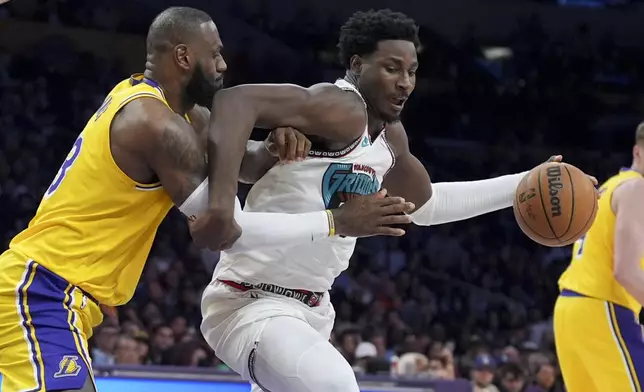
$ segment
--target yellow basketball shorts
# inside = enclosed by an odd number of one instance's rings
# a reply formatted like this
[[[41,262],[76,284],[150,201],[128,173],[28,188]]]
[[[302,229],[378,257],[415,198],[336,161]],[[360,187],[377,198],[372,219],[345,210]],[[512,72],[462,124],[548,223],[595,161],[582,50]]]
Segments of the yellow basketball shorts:
[[[99,323],[102,318],[99,306],[79,289],[32,260],[27,260],[9,251],[0,256],[0,374],[2,374],[2,384],[0,388],[1,392],[36,392],[40,391],[81,389],[89,376],[93,379],[87,341],[91,334],[93,324]]]
[[[610,302],[588,297],[569,290],[563,290],[555,305],[554,314],[554,326],[556,349],[565,384],[568,392],[600,392],[613,391],[626,392],[630,391],[641,392],[644,385],[644,346],[643,331],[636,314],[630,309]]]

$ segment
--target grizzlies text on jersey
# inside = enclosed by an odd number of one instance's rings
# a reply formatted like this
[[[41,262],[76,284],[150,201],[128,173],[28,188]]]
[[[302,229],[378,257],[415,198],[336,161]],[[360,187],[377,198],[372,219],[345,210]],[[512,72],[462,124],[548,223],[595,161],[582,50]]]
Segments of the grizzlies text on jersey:
[[[380,188],[380,183],[374,169],[365,165],[354,163],[331,163],[323,176],[322,183],[322,193],[326,209],[333,209],[339,207],[341,203],[346,201],[355,195],[368,195],[378,192]]]

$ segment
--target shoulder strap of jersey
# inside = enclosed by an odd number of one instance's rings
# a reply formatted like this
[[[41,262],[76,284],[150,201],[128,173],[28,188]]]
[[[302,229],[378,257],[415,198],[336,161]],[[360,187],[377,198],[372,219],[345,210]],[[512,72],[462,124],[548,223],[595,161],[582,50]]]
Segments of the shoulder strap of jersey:
[[[345,156],[352,152],[362,145],[365,136],[369,141],[368,130],[366,126],[363,134],[357,138],[344,148],[337,150],[332,150],[324,147],[324,143],[316,140],[312,140],[312,146],[308,156],[320,158],[340,158]],[[342,90],[352,92],[359,96],[365,106],[366,111],[366,102],[356,87],[351,83],[344,79],[337,79],[334,85]]]
[[[118,111],[128,103],[136,99],[145,97],[157,99],[168,105],[163,92],[159,85],[155,82],[139,75],[134,75],[128,80],[131,86],[127,91],[123,98],[121,98],[117,108]]]
[[[366,103],[362,95],[356,87],[351,83],[344,79],[337,79],[335,83],[334,84],[341,89],[345,91],[350,91],[356,93],[361,99],[366,109]]]

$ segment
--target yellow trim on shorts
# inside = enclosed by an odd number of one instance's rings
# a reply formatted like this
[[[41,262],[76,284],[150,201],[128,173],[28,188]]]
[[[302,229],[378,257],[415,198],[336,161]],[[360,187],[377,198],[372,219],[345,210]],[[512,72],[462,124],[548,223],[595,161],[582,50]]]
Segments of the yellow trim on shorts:
[[[40,349],[39,343],[36,337],[36,333],[32,318],[29,309],[27,292],[34,280],[36,273],[37,264],[30,260],[31,262],[27,264],[28,271],[27,272],[26,283],[22,289],[22,302],[19,307],[21,307],[24,312],[25,316],[24,322],[27,329],[26,333],[30,335],[33,342],[33,347],[27,336],[25,336],[31,361],[34,365],[34,379],[37,383],[35,390],[41,390],[45,388],[45,368]],[[38,377],[38,369],[40,369],[40,377]]]
[[[75,288],[73,285],[69,284],[64,292],[65,298],[63,305],[67,312],[67,323],[72,334],[77,351],[85,364],[93,384],[95,385],[95,380],[91,365],[85,351],[82,337],[79,330],[74,323],[76,316],[72,308],[74,300],[73,294]]]

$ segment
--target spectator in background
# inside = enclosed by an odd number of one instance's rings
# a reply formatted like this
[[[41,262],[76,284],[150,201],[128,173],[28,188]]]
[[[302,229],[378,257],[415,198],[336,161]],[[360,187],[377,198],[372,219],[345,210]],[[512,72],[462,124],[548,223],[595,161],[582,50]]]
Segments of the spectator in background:
[[[182,316],[175,316],[170,323],[170,327],[173,333],[174,338],[176,342],[183,341],[184,336],[187,336],[189,334],[187,320]]]
[[[474,368],[471,375],[473,387],[473,392],[499,392],[499,389],[493,384],[495,368],[495,362],[492,356],[488,354],[479,354],[476,358],[474,364]]]
[[[521,360],[521,355],[518,349],[512,346],[506,346],[502,351],[501,355],[501,359],[503,363],[508,363],[519,364]]]
[[[126,335],[122,335],[118,337],[115,345],[114,356],[116,365],[139,365],[143,364],[141,356],[141,353],[138,342],[134,339]]]
[[[437,355],[430,357],[428,367],[428,373],[432,379],[449,380],[454,380],[455,378],[453,360],[451,353],[447,354]]]
[[[445,380],[454,380],[456,377],[454,359],[452,350],[446,345],[441,345],[441,348],[433,353],[430,352],[429,363],[429,372],[433,379],[434,378]]]
[[[499,372],[499,380],[500,378],[499,386],[500,392],[525,392],[526,388],[526,382],[524,373],[521,367],[516,363],[507,363],[502,366]]]
[[[165,364],[175,366],[186,366],[191,367],[208,366],[212,365],[208,361],[208,351],[204,348],[204,344],[201,342],[193,340],[176,344],[168,350],[167,361]]]
[[[344,331],[339,334],[338,342],[339,346],[337,348],[344,357],[349,363],[353,365],[356,359],[356,350],[359,340],[359,334],[355,330],[349,329]]]
[[[538,366],[536,372],[534,376],[534,382],[527,388],[526,392],[561,392],[562,388],[557,384],[556,373],[556,369],[552,364],[548,363],[543,363]]]
[[[118,340],[120,331],[118,327],[107,324],[103,324],[96,329],[93,339],[94,346],[91,350],[91,355],[93,364],[99,366],[105,366],[114,365],[115,361],[114,354],[117,341]]]
[[[173,330],[169,327],[165,325],[159,325],[153,329],[151,346],[150,351],[150,358],[153,364],[165,364],[168,351],[175,343],[175,340]]]
[[[150,364],[149,351],[150,351],[149,346],[149,341],[147,333],[143,332],[144,331],[139,331],[134,338],[137,343],[137,352],[140,358],[141,364]]]
[[[353,369],[358,373],[366,373],[368,365],[371,360],[376,358],[378,354],[376,346],[372,343],[367,341],[363,341],[358,344],[355,351],[355,362],[353,365]]]
[[[143,332],[140,326],[136,323],[128,320],[121,323],[121,329],[124,334],[129,336],[133,338],[136,338],[139,334]]]
[[[401,355],[396,368],[395,375],[405,377],[430,378],[432,375],[429,370],[429,359],[423,354],[415,352],[409,352]]]

